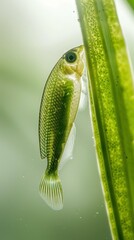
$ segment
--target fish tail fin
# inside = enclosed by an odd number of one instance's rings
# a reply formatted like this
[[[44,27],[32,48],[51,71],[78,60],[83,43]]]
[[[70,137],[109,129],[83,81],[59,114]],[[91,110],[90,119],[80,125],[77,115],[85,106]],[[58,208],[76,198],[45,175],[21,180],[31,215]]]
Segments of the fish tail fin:
[[[41,180],[39,187],[40,194],[43,199],[48,205],[50,207],[54,210],[61,210],[63,207],[63,194],[61,182],[59,177],[57,173],[52,173],[54,174],[44,174]]]

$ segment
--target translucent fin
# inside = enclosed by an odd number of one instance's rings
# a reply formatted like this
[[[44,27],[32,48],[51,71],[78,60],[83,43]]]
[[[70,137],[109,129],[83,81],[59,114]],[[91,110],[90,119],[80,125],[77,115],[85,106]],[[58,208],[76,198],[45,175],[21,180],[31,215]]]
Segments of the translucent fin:
[[[61,158],[61,160],[59,166],[59,170],[63,169],[62,168],[68,161],[69,160],[73,158],[73,153],[74,145],[76,134],[76,128],[74,122],[71,130],[67,141],[65,147],[63,154]]]
[[[87,102],[88,95],[87,88],[88,88],[87,84],[87,80],[88,80],[87,76],[86,67],[85,69],[81,79],[81,87],[82,89],[80,98],[79,109],[80,111],[85,109],[87,105],[87,104],[88,100]]]
[[[58,174],[55,173],[50,175],[44,174],[40,183],[39,189],[40,193],[40,194],[43,199],[48,205],[48,206],[54,210],[61,210],[63,207],[63,194],[61,182],[59,178]]]

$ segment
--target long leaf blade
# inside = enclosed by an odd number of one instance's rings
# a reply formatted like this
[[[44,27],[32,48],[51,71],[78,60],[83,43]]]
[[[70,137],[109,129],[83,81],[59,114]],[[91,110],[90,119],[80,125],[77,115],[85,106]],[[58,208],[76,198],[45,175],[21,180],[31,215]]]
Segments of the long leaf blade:
[[[131,72],[127,56],[126,49],[116,12],[113,0],[76,0],[80,21],[86,53],[89,76],[89,87],[92,112],[92,117],[97,151],[102,183],[108,211],[110,224],[114,240],[115,239],[124,239],[128,240],[134,239],[134,157],[134,95]]]

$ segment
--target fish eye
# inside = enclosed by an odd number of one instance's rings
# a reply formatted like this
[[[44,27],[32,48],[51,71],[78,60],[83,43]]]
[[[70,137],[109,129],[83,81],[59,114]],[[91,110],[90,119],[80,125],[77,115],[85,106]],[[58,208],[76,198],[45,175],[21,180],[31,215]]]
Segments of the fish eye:
[[[66,53],[65,58],[67,62],[72,63],[76,61],[77,57],[77,56],[74,52],[70,51],[71,52]]]

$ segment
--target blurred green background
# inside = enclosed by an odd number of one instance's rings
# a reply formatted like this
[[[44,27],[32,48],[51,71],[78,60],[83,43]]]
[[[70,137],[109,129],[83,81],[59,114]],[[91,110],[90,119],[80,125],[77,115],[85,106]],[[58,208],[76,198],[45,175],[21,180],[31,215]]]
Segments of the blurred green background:
[[[82,43],[81,33],[74,0],[1,0],[0,3],[0,239],[3,240],[62,240],[81,240],[85,240],[89,239],[94,240],[111,240],[111,238],[98,171],[90,117],[88,107],[84,110],[78,112],[76,121],[77,133],[74,150],[73,159],[67,163],[61,172],[61,177],[64,190],[64,208],[61,212],[56,212],[48,208],[39,195],[38,188],[41,176],[46,166],[46,162],[40,160],[39,146],[38,141],[38,118],[40,102],[45,82],[52,68],[63,53],[73,47]],[[134,17],[130,8],[123,1],[118,1],[118,9],[121,22],[128,47],[130,58],[134,67],[134,35],[133,31]]]

